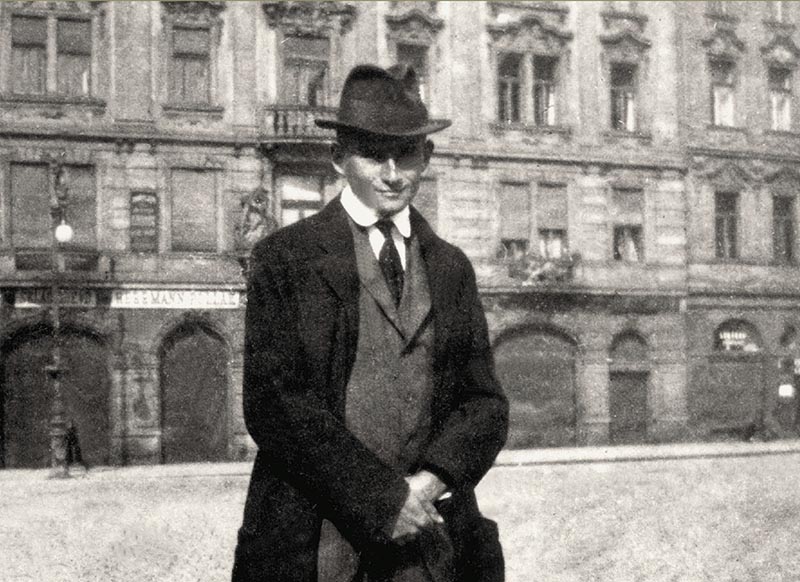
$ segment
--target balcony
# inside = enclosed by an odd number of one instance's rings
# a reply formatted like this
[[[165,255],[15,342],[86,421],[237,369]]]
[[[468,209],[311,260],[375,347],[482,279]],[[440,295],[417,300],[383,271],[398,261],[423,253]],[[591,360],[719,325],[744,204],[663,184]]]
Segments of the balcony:
[[[331,140],[335,133],[331,130],[318,127],[313,121],[317,118],[334,119],[336,114],[336,108],[326,107],[316,107],[305,105],[268,105],[263,110],[262,128],[267,139],[282,142],[325,142]]]

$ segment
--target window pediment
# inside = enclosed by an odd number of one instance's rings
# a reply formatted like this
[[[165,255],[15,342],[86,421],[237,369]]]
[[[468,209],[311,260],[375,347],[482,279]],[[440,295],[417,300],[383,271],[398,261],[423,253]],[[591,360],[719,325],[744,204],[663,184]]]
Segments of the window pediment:
[[[738,190],[744,185],[758,180],[758,175],[740,165],[730,161],[726,161],[721,163],[708,167],[700,172],[701,176],[718,188]]]
[[[418,8],[413,8],[409,11],[400,13],[387,14],[386,19],[390,38],[402,41],[411,42],[417,42],[430,45],[435,41],[436,34],[443,28],[444,22],[442,19],[432,15]]]
[[[225,9],[225,2],[215,1],[162,1],[161,4],[164,9],[164,16],[174,22],[178,22],[184,24],[191,24],[208,25],[217,22],[220,14]]]
[[[800,58],[800,49],[789,36],[780,35],[776,35],[768,45],[764,46],[761,50],[765,60],[772,63],[789,67],[796,67]]]
[[[708,37],[702,41],[702,45],[706,50],[709,55],[720,58],[737,59],[744,50],[745,46],[744,42],[739,39],[734,30],[727,28],[718,28]]]
[[[89,15],[95,10],[105,8],[105,1],[50,1],[46,2],[38,1],[15,1],[13,2],[4,2],[4,5],[15,12],[45,13],[80,14]]]
[[[640,34],[631,30],[623,30],[615,33],[602,35],[600,39],[605,48],[608,53],[610,58],[617,61],[639,61],[644,51],[651,47],[651,42],[646,39]]]
[[[490,24],[488,29],[496,48],[500,50],[534,51],[543,54],[557,54],[562,52],[569,41],[573,38],[573,34],[548,25],[539,16],[532,14],[526,14],[517,21],[499,24]]]
[[[796,169],[784,166],[770,173],[765,176],[765,181],[774,192],[783,193],[795,194],[800,183],[800,173]]]
[[[264,2],[262,5],[269,27],[278,28],[288,35],[306,35],[329,36],[333,34],[343,34],[351,27],[356,15],[356,7],[351,2],[313,1],[288,1],[284,2]]]

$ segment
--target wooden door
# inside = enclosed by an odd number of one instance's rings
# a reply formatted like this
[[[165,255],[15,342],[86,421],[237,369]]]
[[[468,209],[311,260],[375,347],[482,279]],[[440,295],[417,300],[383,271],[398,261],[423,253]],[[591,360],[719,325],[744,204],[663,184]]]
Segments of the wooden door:
[[[609,392],[609,407],[610,417],[609,436],[612,444],[629,444],[645,442],[647,437],[647,421],[648,417],[647,394],[648,374],[644,372],[627,372],[614,372],[610,373]]]
[[[228,432],[226,408],[227,398],[227,369],[224,345],[219,338],[198,326],[182,330],[165,343],[161,365],[162,421],[162,453],[164,463],[218,461],[227,459]]]

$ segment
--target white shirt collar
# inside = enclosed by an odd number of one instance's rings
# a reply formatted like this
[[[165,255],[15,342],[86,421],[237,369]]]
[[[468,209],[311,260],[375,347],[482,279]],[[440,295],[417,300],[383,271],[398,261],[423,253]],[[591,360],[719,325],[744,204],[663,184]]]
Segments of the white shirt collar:
[[[365,204],[354,194],[350,186],[346,185],[342,192],[340,200],[343,207],[353,221],[360,226],[367,228],[373,226],[380,218],[376,211]],[[404,238],[411,237],[410,212],[408,205],[401,210],[390,217],[390,219]]]

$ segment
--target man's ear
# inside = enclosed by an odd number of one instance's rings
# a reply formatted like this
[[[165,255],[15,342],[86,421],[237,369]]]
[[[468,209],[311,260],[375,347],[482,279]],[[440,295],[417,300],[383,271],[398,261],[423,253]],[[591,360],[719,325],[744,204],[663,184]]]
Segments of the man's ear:
[[[342,148],[340,144],[335,141],[331,146],[331,156],[332,164],[336,172],[341,176],[345,176],[345,172],[343,166],[345,156]]]
[[[434,149],[434,143],[431,139],[426,139],[424,146],[424,159],[426,167],[429,163]]]

